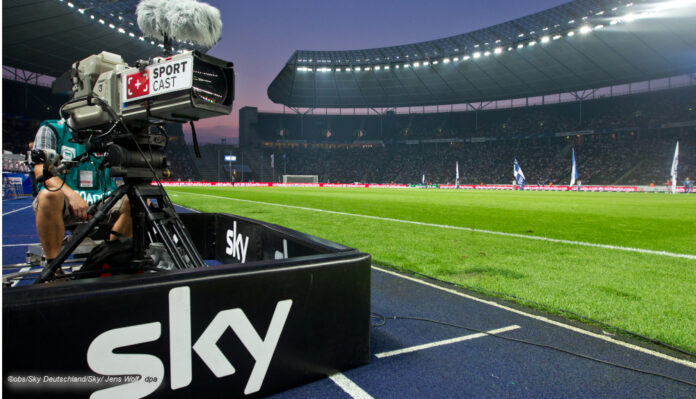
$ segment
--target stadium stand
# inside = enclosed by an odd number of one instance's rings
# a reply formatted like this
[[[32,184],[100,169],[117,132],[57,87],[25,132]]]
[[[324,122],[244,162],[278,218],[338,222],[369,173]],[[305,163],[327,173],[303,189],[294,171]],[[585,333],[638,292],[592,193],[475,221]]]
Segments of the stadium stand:
[[[240,141],[247,151],[262,151],[262,160],[272,153],[286,158],[283,168],[293,174],[319,174],[320,181],[420,183],[423,174],[432,183],[453,183],[455,162],[459,161],[464,183],[511,183],[513,158],[516,154],[531,184],[557,184],[569,182],[571,149],[575,147],[581,181],[585,184],[662,184],[668,179],[675,142],[680,139],[683,149],[693,147],[696,124],[696,78],[693,61],[692,9],[653,1],[576,0],[544,11],[479,30],[445,38],[389,47],[342,51],[295,50],[268,89],[269,99],[290,109],[282,113],[266,113],[247,108],[240,109]],[[695,175],[692,150],[683,150],[678,176]]]
[[[288,107],[293,112],[267,113],[248,107],[240,109],[240,147],[212,144],[201,146],[202,158],[196,159],[180,133],[171,134],[167,154],[175,180],[276,181],[284,174],[318,174],[321,181],[344,181],[417,183],[425,172],[429,181],[441,183],[453,181],[452,164],[459,161],[464,183],[510,183],[511,158],[517,155],[530,183],[559,184],[568,179],[570,149],[575,148],[583,184],[662,184],[666,180],[675,140],[680,139],[683,150],[678,176],[696,176],[690,153],[696,122],[696,78],[691,57],[694,45],[688,15],[671,15],[667,18],[640,17],[641,31],[635,31],[625,13],[649,10],[655,1],[636,1],[577,0],[538,13],[473,32],[425,42],[381,48],[345,51],[295,51],[268,89],[269,99]],[[58,108],[68,97],[51,93],[49,88],[3,78],[3,149],[22,155],[42,119],[56,118]],[[6,44],[8,65],[56,77],[66,70],[72,61],[97,50],[73,45],[69,57],[34,66],[13,41]],[[77,6],[97,7],[103,15],[131,21],[136,0],[105,4],[79,0]],[[133,43],[118,36],[110,36],[128,61],[150,50],[141,43]],[[236,163],[220,163],[221,154],[237,154]],[[30,51],[45,53],[42,42],[36,41]],[[270,154],[276,154],[275,170],[270,168]],[[46,28],[57,30],[66,22],[56,23]],[[65,14],[66,21],[80,16]]]
[[[275,167],[285,167],[289,174],[318,174],[321,181],[389,183],[419,183],[424,172],[428,181],[435,183],[454,183],[454,163],[459,160],[463,183],[509,184],[512,179],[512,159],[516,154],[531,184],[567,184],[570,173],[570,149],[575,147],[581,181],[585,184],[661,184],[668,180],[675,140],[680,139],[683,148],[693,148],[696,137],[696,89],[689,87],[578,102],[484,111],[454,112],[422,114],[352,115],[301,115],[286,113],[259,113],[255,131],[261,138],[264,160],[273,152],[279,160],[285,154],[286,163]],[[695,176],[693,155],[684,151],[679,170],[679,176]]]

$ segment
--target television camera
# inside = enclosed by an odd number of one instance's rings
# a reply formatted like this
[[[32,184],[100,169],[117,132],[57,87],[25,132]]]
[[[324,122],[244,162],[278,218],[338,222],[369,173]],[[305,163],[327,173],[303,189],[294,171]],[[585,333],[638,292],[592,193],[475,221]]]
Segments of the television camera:
[[[200,119],[230,114],[234,98],[234,77],[233,64],[197,51],[186,51],[172,56],[171,39],[193,40],[210,46],[218,40],[221,27],[218,11],[209,5],[192,1],[182,2],[176,14],[165,8],[170,3],[153,0],[144,0],[137,6],[138,23],[145,34],[163,39],[165,43],[165,56],[135,62],[131,67],[119,55],[105,51],[74,63],[71,71],[73,98],[61,106],[60,113],[72,135],[72,140],[85,146],[86,150],[81,158],[58,162],[51,154],[37,153],[36,158],[44,162],[44,175],[36,180],[41,181],[64,172],[77,163],[89,160],[89,153],[104,153],[103,166],[108,167],[111,177],[122,177],[125,183],[88,211],[93,217],[78,234],[73,234],[56,259],[47,265],[36,282],[47,281],[79,245],[106,217],[108,211],[124,196],[129,196],[133,221],[133,265],[163,269],[201,267],[205,265],[161,184],[151,184],[169,176],[168,163],[164,154],[167,139],[165,123],[191,123],[195,149],[199,155],[193,122]],[[176,27],[190,17],[188,25]]]

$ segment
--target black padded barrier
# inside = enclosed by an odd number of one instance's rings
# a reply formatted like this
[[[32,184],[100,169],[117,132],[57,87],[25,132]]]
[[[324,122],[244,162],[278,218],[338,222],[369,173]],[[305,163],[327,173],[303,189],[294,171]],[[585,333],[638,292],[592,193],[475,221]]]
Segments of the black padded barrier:
[[[227,214],[181,214],[182,219],[203,257],[223,262],[220,266],[8,288],[3,289],[3,394],[10,398],[27,396],[114,398],[137,397],[254,398],[278,392],[369,362],[370,284],[371,256],[354,249],[278,226]]]

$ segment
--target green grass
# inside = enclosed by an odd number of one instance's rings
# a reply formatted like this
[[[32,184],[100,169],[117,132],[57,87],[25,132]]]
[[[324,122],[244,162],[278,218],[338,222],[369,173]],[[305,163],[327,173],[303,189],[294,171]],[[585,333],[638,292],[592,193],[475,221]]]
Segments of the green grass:
[[[696,260],[503,236],[431,226],[426,226],[201,196],[194,193],[387,218],[593,243],[696,255],[696,196],[629,193],[590,193],[365,189],[255,188],[173,188],[168,190],[176,203],[206,212],[226,212],[275,223],[350,246],[372,254],[374,262],[420,273],[481,292],[509,298],[526,305],[557,313],[565,310],[653,338],[696,353]]]

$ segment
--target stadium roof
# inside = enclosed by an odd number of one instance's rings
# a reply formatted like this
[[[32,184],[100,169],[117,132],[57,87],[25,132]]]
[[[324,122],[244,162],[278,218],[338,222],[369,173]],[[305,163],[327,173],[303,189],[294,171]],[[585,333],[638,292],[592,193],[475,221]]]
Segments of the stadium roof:
[[[136,22],[135,10],[138,0],[101,0],[3,0],[3,65],[45,75],[57,77],[69,70],[74,62],[103,51],[119,54],[129,63],[161,54],[160,43],[144,37]],[[190,43],[174,43],[176,50],[197,48]]]
[[[378,108],[473,103],[572,92],[696,72],[696,37],[694,25],[696,18],[696,2],[687,0],[656,1],[576,0],[538,13],[469,33],[436,40],[391,47],[345,51],[296,51],[268,88],[268,96],[273,102],[293,107],[320,108]]]

